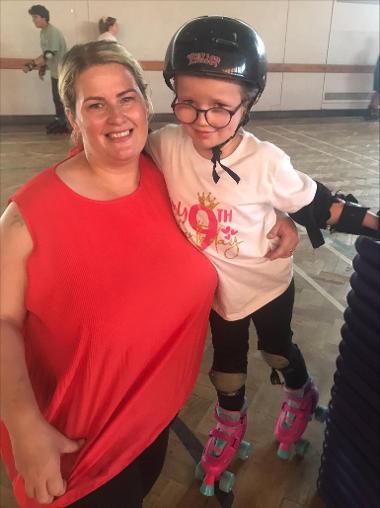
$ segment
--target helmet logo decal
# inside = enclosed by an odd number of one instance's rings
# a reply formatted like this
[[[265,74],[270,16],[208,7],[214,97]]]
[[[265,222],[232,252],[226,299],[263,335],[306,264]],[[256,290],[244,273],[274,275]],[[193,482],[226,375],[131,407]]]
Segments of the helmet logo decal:
[[[208,53],[191,53],[187,55],[188,63],[188,65],[198,64],[200,63],[209,65],[216,68],[220,63],[221,61],[220,57],[219,57],[215,55],[211,55]]]

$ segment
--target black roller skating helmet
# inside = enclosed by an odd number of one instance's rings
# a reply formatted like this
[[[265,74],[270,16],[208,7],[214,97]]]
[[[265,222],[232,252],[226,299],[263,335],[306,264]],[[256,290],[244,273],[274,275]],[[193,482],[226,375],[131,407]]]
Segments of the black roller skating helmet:
[[[254,91],[251,107],[257,101],[265,88],[267,68],[266,54],[264,44],[260,37],[252,27],[243,21],[227,17],[217,16],[202,16],[185,23],[173,36],[168,47],[165,58],[163,75],[168,87],[174,90],[173,80],[176,74],[185,74],[230,79],[243,83]]]

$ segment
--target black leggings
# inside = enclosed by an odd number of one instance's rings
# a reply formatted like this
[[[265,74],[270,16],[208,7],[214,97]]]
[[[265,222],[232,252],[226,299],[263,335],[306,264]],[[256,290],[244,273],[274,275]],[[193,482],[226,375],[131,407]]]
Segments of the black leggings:
[[[282,356],[288,359],[290,365],[281,371],[287,387],[297,389],[304,385],[308,378],[308,374],[303,357],[297,346],[292,341],[291,323],[294,300],[294,283],[293,279],[287,290],[281,295],[253,313],[242,319],[234,321],[225,320],[213,310],[210,315],[210,323],[212,335],[212,341],[214,348],[214,356],[212,369],[219,372],[232,373],[247,373],[247,358],[249,347],[249,326],[252,319],[258,335],[258,349],[271,354]],[[224,406],[220,400],[221,405]]]
[[[65,114],[64,107],[61,101],[58,89],[58,79],[51,77],[51,85],[53,100],[55,108],[56,115],[61,121],[65,121],[66,117]]]
[[[69,506],[69,508],[141,508],[143,505],[143,499],[150,491],[162,470],[168,445],[169,427],[167,427],[149,447],[140,455],[126,468],[108,482],[89,494]]]

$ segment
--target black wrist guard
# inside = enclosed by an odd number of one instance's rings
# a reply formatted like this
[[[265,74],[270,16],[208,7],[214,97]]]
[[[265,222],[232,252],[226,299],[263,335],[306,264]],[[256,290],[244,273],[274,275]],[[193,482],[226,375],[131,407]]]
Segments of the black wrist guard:
[[[320,182],[316,181],[317,187],[315,197],[311,203],[294,213],[289,213],[289,216],[296,222],[306,227],[306,230],[313,248],[317,248],[324,244],[324,240],[321,229],[329,228],[331,232],[335,231],[368,236],[379,238],[379,232],[362,226],[363,219],[368,209],[357,204],[358,202],[352,194],[345,195],[341,193],[332,194],[330,190]],[[330,217],[330,210],[332,203],[345,200],[344,208],[337,224],[329,227],[327,223]]]
[[[329,227],[331,232],[337,231],[352,234],[369,236],[375,238],[379,238],[379,230],[374,230],[361,225],[369,208],[361,206],[352,194],[345,195],[338,193],[335,196],[335,202],[339,202],[342,198],[345,202],[342,212],[337,223]]]
[[[38,70],[38,74],[41,79],[43,78],[46,72],[46,65],[41,65]]]

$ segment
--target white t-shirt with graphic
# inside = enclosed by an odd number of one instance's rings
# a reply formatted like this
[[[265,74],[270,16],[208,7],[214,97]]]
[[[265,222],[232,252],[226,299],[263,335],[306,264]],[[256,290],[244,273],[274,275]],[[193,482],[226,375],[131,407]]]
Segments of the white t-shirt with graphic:
[[[149,135],[147,148],[164,175],[177,222],[188,239],[207,256],[217,269],[219,281],[213,305],[214,310],[227,320],[236,320],[247,316],[279,296],[287,289],[292,277],[292,258],[270,261],[264,256],[279,240],[268,240],[266,236],[276,221],[275,209],[291,213],[309,204],[314,198],[317,184],[306,175],[294,169],[289,158],[281,149],[270,143],[261,141],[252,134],[242,130],[242,141],[234,152],[221,161],[241,177],[238,185],[218,164],[216,168],[220,178],[217,184],[213,182],[211,161],[202,157],[194,148],[191,139],[180,126],[168,125]]]

